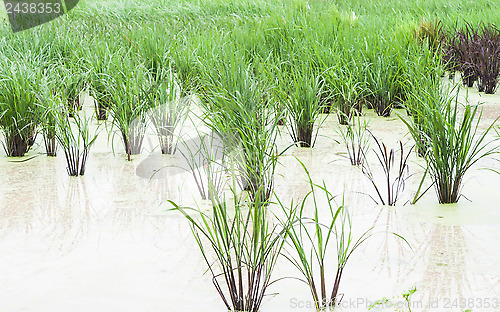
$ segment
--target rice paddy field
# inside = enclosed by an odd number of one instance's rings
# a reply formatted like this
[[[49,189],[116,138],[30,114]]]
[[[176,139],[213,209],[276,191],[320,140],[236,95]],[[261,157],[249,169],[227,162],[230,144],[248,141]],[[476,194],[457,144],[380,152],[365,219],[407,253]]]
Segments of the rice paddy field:
[[[246,311],[250,312],[293,311],[500,311],[500,215],[499,202],[500,94],[497,90],[500,63],[500,3],[492,0],[460,1],[430,0],[400,1],[204,0],[84,0],[62,17],[30,29],[13,33],[5,11],[1,12],[0,35],[0,289],[0,311]]]

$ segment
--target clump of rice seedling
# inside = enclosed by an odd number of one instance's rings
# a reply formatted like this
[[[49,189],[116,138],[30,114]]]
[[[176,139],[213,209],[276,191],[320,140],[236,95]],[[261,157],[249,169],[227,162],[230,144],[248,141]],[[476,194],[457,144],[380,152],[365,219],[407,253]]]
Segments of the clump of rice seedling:
[[[283,253],[286,258],[299,270],[304,277],[304,281],[308,286],[318,311],[334,306],[339,302],[338,293],[344,270],[353,252],[373,235],[371,227],[356,240],[352,236],[352,225],[349,213],[344,205],[336,206],[335,201],[335,196],[329,192],[325,184],[319,185],[313,183],[309,173],[302,163],[309,179],[310,191],[299,204],[299,210],[292,204],[289,210],[282,202],[277,199],[286,216],[284,226],[287,231],[286,242],[296,254],[295,256]],[[327,292],[327,272],[326,253],[333,239],[336,243],[337,251],[337,264],[335,268],[336,273],[333,281],[331,294]],[[312,197],[313,209],[313,216],[307,216],[305,212],[307,205],[307,199]],[[329,219],[325,220],[320,217],[320,212],[325,209],[329,212]],[[320,202],[325,202],[327,207],[322,207]],[[291,222],[291,226],[286,226]],[[319,277],[315,272],[319,272]]]
[[[477,52],[475,44],[479,37],[478,30],[469,24],[467,23],[462,29],[455,29],[455,33],[450,41],[450,46],[451,52],[460,65],[460,73],[461,71],[463,86],[472,87],[474,83],[478,78],[477,70],[475,65],[476,63]]]
[[[47,156],[55,157],[57,154],[57,141],[56,134],[57,116],[55,116],[55,111],[60,103],[59,104],[58,97],[59,97],[58,90],[56,86],[56,80],[60,77],[48,77],[43,77],[38,96],[41,107],[40,111],[42,112],[40,119],[40,123],[41,127]]]
[[[434,53],[439,53],[446,36],[442,21],[436,19],[432,21],[423,18],[421,23],[415,31],[415,36],[422,44],[426,44]]]
[[[421,114],[425,106],[440,106],[440,101],[436,100],[447,96],[442,91],[443,86],[441,78],[443,69],[439,58],[436,58],[434,53],[428,49],[424,49],[419,52],[413,51],[410,46],[409,53],[411,56],[405,64],[404,73],[404,86],[406,97],[403,105],[415,126],[419,128],[422,134],[428,131],[425,124],[425,115]],[[428,147],[424,136],[415,139],[417,155],[423,157]]]
[[[216,195],[212,199],[212,211],[208,215],[200,210],[181,207],[172,202],[175,210],[181,212],[189,222],[194,236],[211,275],[214,286],[228,311],[239,311],[258,312],[269,287],[272,282],[271,278],[277,260],[283,245],[283,239],[287,230],[280,229],[274,224],[267,210],[267,203],[239,198],[233,188],[234,198],[232,204]]]
[[[40,108],[37,104],[36,92],[40,81],[40,72],[32,68],[33,64],[20,60],[10,64],[4,64],[4,70],[0,77],[0,127],[4,135],[5,141],[3,145],[6,154],[10,157],[20,157],[25,155],[33,145],[35,140],[40,113]]]
[[[384,173],[384,183],[378,184],[367,161],[364,163],[362,169],[363,173],[368,177],[373,186],[382,205],[394,206],[397,202],[402,191],[404,190],[407,180],[410,176],[409,172],[408,159],[411,153],[413,146],[405,153],[403,145],[400,141],[399,143],[400,147],[398,152],[393,149],[388,150],[385,144],[381,142],[370,132],[372,137],[375,142],[377,147],[374,151]],[[377,203],[379,202],[370,196]],[[395,172],[394,177],[391,175]],[[398,163],[395,163],[397,158]]]
[[[414,139],[419,140],[423,138],[426,149],[424,153],[430,175],[433,181],[438,197],[439,203],[457,203],[461,196],[464,176],[477,161],[495,152],[498,145],[491,146],[498,138],[491,141],[485,138],[493,126],[494,122],[482,133],[477,132],[482,113],[478,113],[478,106],[472,106],[468,104],[463,107],[463,117],[459,119],[458,89],[455,93],[452,89],[443,96],[438,96],[428,93],[427,100],[421,103],[419,115],[424,129],[410,120],[402,118]]]
[[[404,64],[408,57],[406,54],[406,48],[411,42],[408,38],[401,34],[387,38],[381,38],[376,36],[366,40],[365,45],[363,58],[366,65],[364,69],[366,88],[366,98],[369,107],[372,107],[379,116],[389,117],[393,108],[406,96],[403,92],[402,80]],[[416,53],[421,53],[417,49]]]
[[[60,75],[59,75],[62,81],[59,82],[59,85],[64,98],[67,99],[67,104],[70,109],[68,110],[70,114],[81,109],[82,103],[80,103],[80,95],[85,87],[85,75],[79,67],[79,66],[75,64],[70,68],[59,66]]]
[[[135,155],[140,154],[147,126],[147,116],[146,112],[148,107],[148,95],[150,83],[145,71],[141,68],[137,68],[132,64],[128,64],[129,66],[124,66],[123,70],[115,75],[113,82],[108,88],[111,96],[111,103],[109,110],[112,116],[112,123],[120,132],[127,156],[127,160],[131,161],[131,155]]]
[[[389,56],[382,54],[377,54],[371,61],[367,68],[367,87],[369,91],[368,97],[371,101],[371,104],[378,116],[389,117],[391,113],[393,103],[396,99],[395,97],[397,93],[398,83],[398,66],[393,62]]]
[[[180,90],[175,82],[175,78],[171,70],[163,70],[155,76],[157,80],[147,96],[150,103],[150,108],[148,114],[155,130],[158,138],[162,154],[174,154],[177,147],[177,133],[182,127],[186,117],[190,102],[190,97],[180,97]]]
[[[313,147],[317,137],[318,130],[314,131],[314,123],[320,119],[322,110],[321,101],[321,94],[323,86],[323,80],[321,76],[315,72],[310,63],[304,63],[303,64],[293,65],[288,78],[290,82],[286,89],[281,91],[289,95],[285,103],[288,115],[290,119],[288,125],[291,131],[289,131],[293,141],[301,147]]]
[[[215,198],[220,198],[225,182],[225,174],[227,170],[226,165],[226,157],[221,139],[215,133],[205,134],[198,133],[197,139],[183,140],[180,152],[185,160],[192,174],[199,192],[201,196],[202,200],[211,200]]]
[[[459,64],[460,70],[462,72],[463,84],[472,87],[474,82],[478,80],[478,91],[492,94],[495,92],[500,71],[500,32],[494,25],[481,23],[476,28],[467,22],[464,27],[460,29],[456,29],[454,34],[450,41],[449,48],[448,58]]]
[[[339,129],[338,131],[345,146],[352,166],[358,166],[363,165],[365,160],[365,156],[368,151],[370,143],[370,139],[367,135],[367,122],[365,121],[361,122],[359,115],[357,119],[357,124],[353,123],[349,123],[344,129]]]
[[[97,138],[98,135],[97,128],[94,134],[91,134],[90,128],[92,118],[87,118],[83,115],[79,115],[78,112],[73,112],[74,117],[70,120],[68,111],[62,100],[57,108],[53,107],[52,109],[52,113],[56,118],[56,138],[64,152],[67,164],[67,172],[69,176],[79,176],[84,175],[90,150]]]
[[[361,113],[362,104],[362,100],[366,92],[366,88],[363,81],[361,65],[354,59],[350,60],[342,59],[338,65],[327,69],[325,73],[326,88],[329,88],[334,96],[338,111],[339,124],[346,125],[351,121],[353,115]]]
[[[95,105],[97,120],[107,120],[107,110],[112,104],[112,98],[109,87],[111,85],[115,75],[120,72],[120,68],[122,64],[122,59],[129,59],[122,50],[115,51],[113,47],[101,42],[94,45],[92,50],[88,50],[85,54],[86,60],[86,66],[88,74],[87,79],[93,96],[95,101]]]
[[[168,53],[171,43],[168,36],[168,28],[161,24],[153,23],[150,27],[144,28],[140,31],[133,32],[129,38],[133,48],[137,49],[137,51],[146,68],[151,74],[154,80],[158,80],[157,74],[161,75],[161,71],[169,66],[170,60],[168,57]]]
[[[44,114],[43,117],[45,121],[42,130],[45,147],[46,152],[47,156],[52,157],[57,156],[56,131],[55,129],[56,123],[55,117],[53,115],[52,110],[48,109]]]
[[[237,167],[240,174],[240,184],[242,188],[250,193],[250,198],[254,201],[266,202],[272,194],[274,175],[278,154],[276,150],[277,122],[269,108],[269,104],[263,101],[262,86],[256,80],[250,68],[243,66],[237,56],[232,55],[220,60],[214,60],[213,64],[208,64],[212,69],[207,68],[208,75],[204,77],[204,86],[206,94],[201,102],[204,112],[203,122],[222,138],[226,153],[231,156],[230,161]]]
[[[199,77],[199,64],[197,61],[195,54],[186,47],[177,45],[173,47],[173,51],[171,52],[171,56],[172,68],[174,69],[176,81],[177,81],[179,88],[180,97],[191,96],[194,92],[198,91],[197,84]]]
[[[476,69],[478,76],[478,88],[480,92],[484,92],[487,94],[494,94],[497,86],[499,73],[500,73],[500,31],[494,26],[490,24],[487,25],[483,24],[480,27],[478,41],[474,43],[476,50]]]
[[[258,66],[257,72],[260,74],[259,78],[260,78],[259,82],[264,85],[263,98],[264,103],[272,109],[278,125],[282,126],[286,124],[286,119],[287,115],[285,102],[287,102],[289,95],[283,92],[284,87],[280,84],[285,82],[285,74],[289,69],[289,64],[268,59],[264,60],[260,59],[258,64],[254,66]]]
[[[446,71],[448,71],[448,79],[453,80],[455,76],[455,73],[460,71],[460,63],[458,59],[456,54],[454,53],[453,48],[451,45],[451,39],[449,35],[448,35],[445,40],[443,45],[442,60],[443,66]]]

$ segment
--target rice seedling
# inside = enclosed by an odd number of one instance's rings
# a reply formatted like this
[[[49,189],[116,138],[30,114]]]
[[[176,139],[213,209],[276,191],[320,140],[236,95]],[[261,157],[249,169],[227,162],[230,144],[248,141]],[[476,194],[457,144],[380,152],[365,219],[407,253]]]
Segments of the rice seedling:
[[[164,26],[155,23],[149,27],[145,27],[137,31],[133,31],[130,38],[126,37],[130,42],[132,46],[137,52],[145,67],[151,74],[154,80],[158,79],[157,75],[165,68],[169,67],[171,61],[168,54],[171,43],[170,44],[168,29]]]
[[[223,188],[225,184],[225,174],[227,171],[227,157],[225,153],[221,138],[215,133],[207,134],[198,133],[197,139],[185,140],[181,141],[182,145],[180,149],[180,153],[186,161],[189,171],[191,172],[202,200],[211,200],[221,197]]]
[[[114,76],[113,82],[108,88],[110,94],[111,104],[108,108],[112,116],[112,124],[119,130],[124,146],[128,161],[132,160],[130,156],[140,154],[144,138],[148,123],[147,123],[148,95],[147,93],[151,91],[149,79],[144,68],[134,66],[130,63],[124,65],[122,70]]]
[[[477,130],[482,114],[478,111],[478,107],[467,104],[463,107],[463,116],[459,119],[459,109],[461,105],[458,101],[458,91],[448,90],[444,96],[437,96],[433,94],[428,94],[427,98],[422,102],[420,114],[424,130],[412,121],[400,116],[407,126],[415,141],[424,138],[426,149],[424,153],[430,175],[437,193],[439,203],[457,203],[461,196],[464,177],[471,167],[481,159],[496,152],[498,138],[490,140],[485,137],[493,127],[494,121],[482,134]]]
[[[450,35],[447,35],[443,44],[443,49],[442,56],[443,66],[446,71],[448,71],[448,79],[453,80],[455,76],[455,73],[460,71],[460,63],[458,59],[457,60],[457,56],[454,52],[451,43]]]
[[[285,104],[289,118],[289,131],[293,141],[300,147],[313,147],[317,137],[318,130],[315,131],[314,125],[316,121],[322,122],[320,118],[322,110],[320,99],[323,86],[323,80],[321,76],[316,73],[310,64],[301,64],[297,65],[293,65],[287,80],[291,81],[288,85],[283,81],[279,83],[286,88],[280,91],[288,95],[287,100]]]
[[[424,110],[423,106],[430,105],[437,107],[440,106],[440,101],[434,101],[447,96],[442,92],[443,84],[441,78],[443,70],[439,56],[438,56],[428,49],[422,49],[418,53],[410,46],[408,52],[410,56],[405,63],[403,71],[404,73],[403,83],[406,96],[403,106],[412,120],[413,124],[420,129],[420,133],[424,133],[428,131],[425,124],[425,116],[420,113]],[[428,147],[424,136],[420,136],[419,138],[415,138],[417,155],[423,157]]]
[[[198,73],[197,62],[194,53],[190,51],[187,47],[176,45],[173,48],[171,59],[172,57],[172,67],[174,68],[176,80],[179,86],[180,93],[180,97],[190,96],[196,91],[196,80]]]
[[[243,198],[239,198],[233,186],[234,201],[230,202],[215,195],[212,199],[212,211],[208,214],[196,209],[181,207],[170,201],[173,206],[173,210],[181,212],[189,222],[192,232],[207,266],[207,270],[211,275],[214,286],[228,311],[240,311],[257,312],[272,282],[271,277],[284,242],[287,224],[281,230],[271,219],[267,210],[267,203],[252,200],[248,202]]]
[[[392,105],[395,100],[395,95],[397,94],[398,82],[397,80],[399,76],[398,67],[387,55],[377,53],[367,67],[367,86],[369,94],[368,97],[371,101],[371,104],[378,116],[389,117],[392,109]]]
[[[287,147],[279,153],[276,144],[276,139],[278,134],[277,127],[277,122],[264,112],[258,116],[260,121],[263,122],[258,128],[253,125],[248,125],[253,129],[247,132],[236,150],[231,153],[231,162],[240,168],[240,173],[243,177],[242,181],[243,189],[248,190],[250,199],[255,202],[266,203],[272,195],[274,188],[274,181],[275,171],[278,161],[278,157],[282,155],[287,149]]]
[[[157,79],[150,92],[144,95],[148,98],[150,107],[148,111],[149,116],[158,138],[162,154],[174,154],[176,150],[177,146],[179,132],[182,128],[185,121],[191,100],[188,96],[180,98],[180,89],[176,83],[173,71],[168,69],[163,69],[157,74],[155,79]]]
[[[422,21],[418,27],[415,31],[415,36],[421,43],[426,45],[433,53],[439,53],[445,40],[445,32],[444,27],[442,21],[436,19],[432,21],[428,20],[424,17]]]
[[[9,64],[4,63],[4,70],[0,77],[0,127],[4,135],[5,141],[3,145],[6,155],[10,157],[20,157],[25,155],[33,145],[36,137],[40,112],[40,108],[37,104],[36,92],[41,78],[40,71],[33,68],[35,65],[27,62],[24,58]]]
[[[107,120],[107,110],[112,103],[110,86],[113,82],[114,76],[119,74],[123,59],[128,59],[125,53],[121,50],[114,51],[115,47],[109,45],[109,44],[100,42],[100,43],[95,44],[93,49],[88,48],[89,50],[85,52],[85,67],[88,74],[87,78],[89,86],[95,101],[95,105],[97,120]]]
[[[349,159],[352,166],[358,166],[363,165],[365,160],[365,156],[368,151],[370,143],[370,139],[367,133],[367,127],[368,123],[365,121],[361,122],[359,115],[356,123],[354,122],[347,125],[344,131],[342,128],[337,131],[341,138],[346,148]]]
[[[476,51],[476,61],[475,65],[478,76],[478,88],[480,92],[484,92],[487,94],[494,94],[497,86],[499,73],[500,73],[500,32],[494,25],[488,24],[489,25],[482,24],[480,27],[478,41],[474,43]]]
[[[41,114],[40,123],[47,156],[55,157],[57,154],[57,147],[56,132],[57,116],[54,115],[56,109],[59,104],[58,97],[60,96],[58,93],[57,82],[59,77],[44,76],[41,81],[41,83],[38,93],[37,91],[38,102],[41,107]]]
[[[476,66],[477,51],[475,47],[475,43],[479,38],[478,29],[467,23],[462,29],[455,29],[455,33],[450,42],[450,47],[455,59],[459,61],[463,85],[471,88],[478,77]]]
[[[208,69],[204,72],[211,73],[204,78],[204,85],[207,95],[202,99],[201,104],[204,111],[203,122],[222,138],[226,152],[240,172],[240,184],[242,188],[250,193],[250,197],[253,201],[266,202],[273,192],[273,180],[278,154],[276,149],[277,123],[276,119],[272,118],[272,113],[268,106],[263,100],[262,86],[256,80],[249,68],[241,65],[237,56],[225,56],[224,60],[214,60],[214,64],[208,65],[216,69],[212,74]]]
[[[255,66],[259,66],[260,82],[265,85],[263,99],[264,103],[269,106],[272,110],[278,125],[282,126],[286,124],[287,114],[286,105],[289,95],[283,92],[283,86],[279,83],[286,81],[284,77],[289,70],[289,64],[282,62],[273,61],[272,59],[268,58],[260,61]]]
[[[59,144],[64,152],[67,164],[67,172],[69,176],[81,176],[85,174],[86,167],[91,147],[96,141],[98,134],[98,129],[92,134],[90,129],[92,117],[87,118],[85,115],[81,115],[76,112],[72,112],[74,117],[70,120],[69,115],[65,106],[64,101],[59,98],[59,107],[52,107],[52,113],[56,120],[56,137]]]
[[[384,205],[395,206],[398,200],[405,187],[407,179],[411,176],[409,172],[408,160],[413,148],[413,145],[406,153],[402,143],[399,141],[399,150],[397,151],[393,149],[388,150],[385,144],[381,142],[370,132],[371,135],[378,149],[373,149],[377,157],[379,163],[384,173],[383,184],[376,181],[375,177],[367,161],[363,163],[362,171],[369,179],[376,192],[381,204]],[[377,204],[379,203],[376,199],[370,196]],[[395,163],[397,158],[398,163]]]
[[[302,281],[308,286],[318,311],[334,306],[339,302],[338,293],[344,270],[352,253],[373,234],[371,227],[356,240],[352,235],[352,222],[348,211],[343,202],[339,207],[335,203],[335,196],[327,188],[325,184],[321,185],[314,184],[306,167],[301,163],[308,177],[310,190],[296,208],[292,202],[291,207],[287,208],[281,201],[277,200],[286,216],[284,226],[287,231],[287,243],[296,255],[294,256],[288,253],[282,253],[298,270],[304,278]],[[336,244],[337,252],[336,256],[337,260],[331,294],[327,292],[327,272],[329,261],[327,261],[326,254],[333,240]],[[311,217],[306,215],[307,199],[312,196],[313,213]],[[328,210],[329,219],[325,220],[320,217],[320,211]],[[323,201],[327,207],[322,206]],[[319,269],[319,282],[317,273]],[[286,226],[291,222],[291,226]]]
[[[366,95],[366,88],[363,82],[361,65],[357,63],[355,59],[349,60],[344,59],[341,60],[339,65],[330,68],[325,71],[325,80],[328,88],[330,88],[335,96],[335,100],[337,105],[339,122],[342,125],[346,125],[351,121],[353,114],[361,112],[362,102],[363,97]]]
[[[81,109],[82,103],[80,103],[80,94],[84,91],[85,87],[85,81],[86,75],[83,71],[78,64],[73,64],[69,66],[58,66],[59,75],[61,80],[60,87],[64,98],[67,99],[67,104],[70,109],[68,111],[71,115],[74,111],[78,111]]]
[[[45,147],[46,153],[48,157],[53,157],[57,156],[57,150],[56,129],[55,131],[56,121],[50,109],[44,113],[43,117],[45,121],[42,130]]]

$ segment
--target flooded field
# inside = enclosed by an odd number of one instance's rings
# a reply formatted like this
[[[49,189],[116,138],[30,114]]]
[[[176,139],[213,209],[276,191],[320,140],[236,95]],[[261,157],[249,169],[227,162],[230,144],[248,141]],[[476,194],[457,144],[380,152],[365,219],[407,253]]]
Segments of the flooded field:
[[[144,151],[128,163],[120,141],[103,131],[92,150],[85,175],[77,178],[68,176],[63,151],[55,158],[37,154],[43,152],[43,142],[22,159],[6,158],[3,149],[0,155],[0,301],[0,311],[224,311],[224,307],[213,285],[188,224],[179,212],[167,211],[171,207],[166,200],[207,210],[209,203],[201,200],[190,172],[180,169],[183,160],[178,153],[173,156],[160,155],[153,133],[148,133]],[[314,149],[291,147],[280,157],[275,180],[276,195],[283,201],[300,200],[308,191],[307,177],[296,157],[304,163],[316,184],[324,181],[333,194],[345,195],[345,203],[352,216],[353,232],[355,236],[374,226],[375,235],[354,252],[345,269],[340,289],[339,311],[366,311],[376,301],[387,297],[396,307],[387,304],[374,307],[371,311],[395,311],[407,304],[402,296],[415,286],[416,291],[411,297],[412,311],[500,311],[500,242],[499,175],[491,170],[500,170],[500,163],[492,157],[482,159],[466,177],[463,195],[458,204],[438,205],[434,190],[430,189],[416,205],[404,205],[418,188],[424,162],[412,152],[409,165],[412,175],[399,203],[393,207],[376,205],[369,195],[375,196],[372,186],[359,168],[351,166],[336,131],[339,127],[336,115],[331,114],[323,124]],[[261,312],[282,311],[315,311],[307,286],[295,278],[301,276],[283,256],[278,262],[273,279],[280,280],[270,286],[261,308]],[[391,148],[397,148],[399,139],[409,148],[413,144],[406,127],[394,112],[390,118],[379,117],[367,109],[365,118],[373,134]],[[500,115],[500,95],[481,95],[470,88],[470,103],[484,102],[481,128],[485,128]],[[292,143],[284,127],[278,140],[279,149],[283,149]],[[368,159],[377,177],[380,173],[374,153],[370,153]],[[333,245],[327,261],[335,261],[335,249]],[[186,124],[186,132],[197,127]],[[271,206],[271,210],[279,214],[279,207]],[[86,101],[86,109],[91,111],[91,102]],[[407,243],[391,233],[399,234]]]

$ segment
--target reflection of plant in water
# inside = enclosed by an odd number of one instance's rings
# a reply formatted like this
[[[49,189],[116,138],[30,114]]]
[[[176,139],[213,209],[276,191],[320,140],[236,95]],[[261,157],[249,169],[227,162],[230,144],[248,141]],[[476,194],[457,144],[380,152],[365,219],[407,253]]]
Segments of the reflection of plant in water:
[[[395,312],[413,312],[412,308],[420,308],[418,309],[424,308],[422,302],[411,302],[411,298],[413,294],[418,291],[415,286],[409,290],[401,295],[401,297],[384,298],[377,301],[368,307],[368,311],[369,310],[380,308],[384,310],[388,308],[393,308]],[[462,312],[471,312],[471,310],[465,310]]]
[[[460,226],[447,226],[436,224],[432,230],[430,237],[424,246],[422,253],[426,253],[427,263],[424,279],[426,285],[428,285],[428,294],[434,297],[455,298],[463,298],[470,290],[470,284],[466,275],[466,261],[465,256],[467,252],[465,241],[464,232]]]
[[[404,241],[398,239],[395,246],[390,244],[390,238],[394,238],[394,233],[400,232],[399,229],[407,227],[400,222],[403,220],[397,218],[397,210],[392,208],[385,207],[381,207],[374,221],[373,226],[374,228],[378,224],[384,228],[379,235],[383,237],[378,248],[376,248],[380,257],[378,261],[374,262],[376,264],[374,268],[379,268],[379,275],[385,270],[387,271],[387,278],[391,277],[393,271],[394,271],[398,279],[401,277],[402,261],[395,261],[391,262],[391,256],[397,259],[404,259],[408,250],[408,243],[404,244]]]
[[[82,240],[88,234],[91,216],[91,207],[86,186],[84,180],[78,179],[77,180],[71,179],[64,185],[68,188],[61,189],[65,194],[65,199],[62,201],[59,200],[58,192],[61,188],[56,179],[53,179],[53,188],[50,192],[44,191],[36,192],[35,196],[36,200],[35,220],[29,220],[31,226],[38,223],[43,232],[50,238],[52,243],[56,243],[58,249],[62,252],[68,252],[72,250],[78,241]],[[37,230],[37,235],[41,234]]]

